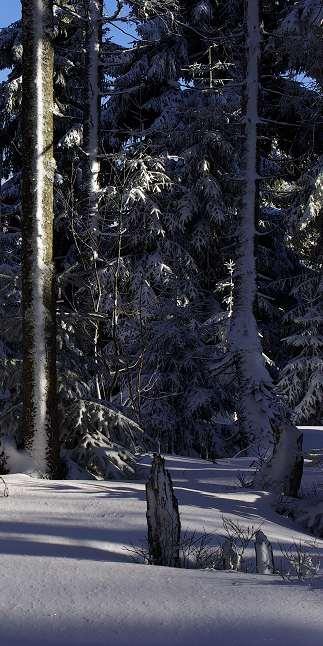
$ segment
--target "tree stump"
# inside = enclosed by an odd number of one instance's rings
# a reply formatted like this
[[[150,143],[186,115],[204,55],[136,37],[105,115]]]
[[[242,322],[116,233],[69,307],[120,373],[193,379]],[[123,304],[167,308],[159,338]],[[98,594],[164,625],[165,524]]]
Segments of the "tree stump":
[[[256,532],[255,538],[256,564],[256,569],[257,573],[262,574],[274,574],[274,565],[273,552],[272,547],[270,542],[264,533],[260,530]]]
[[[224,541],[221,549],[222,551],[222,566],[224,570],[240,570],[241,563],[241,559],[234,546],[232,540],[228,539]]]
[[[171,477],[165,466],[165,461],[160,455],[155,454],[153,459],[150,476],[146,484],[147,514],[146,512],[148,528],[149,558],[151,564],[174,567],[179,567],[179,555],[181,526],[177,500],[174,493]]]

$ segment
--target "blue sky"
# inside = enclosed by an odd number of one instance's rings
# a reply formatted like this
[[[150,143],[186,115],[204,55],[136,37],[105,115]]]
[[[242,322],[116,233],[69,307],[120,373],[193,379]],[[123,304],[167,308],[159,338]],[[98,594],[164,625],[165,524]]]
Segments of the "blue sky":
[[[0,0],[0,29],[7,26],[21,17],[21,4],[20,0]],[[7,77],[5,71],[0,71],[0,81]]]
[[[21,4],[20,0],[0,0],[0,28],[6,27],[14,21],[19,19],[21,15]],[[117,29],[112,29],[111,31],[113,35],[116,34],[115,38],[120,42],[127,44],[129,39],[125,36]],[[105,2],[106,6],[109,7],[107,13],[115,8],[115,4],[114,0],[108,2],[110,3]],[[126,28],[126,31],[132,31],[130,30]]]
[[[0,28],[6,26],[11,23],[20,18],[21,12],[21,4],[20,0],[1,0],[0,5]]]
[[[20,0],[0,0],[0,29],[7,26],[21,17],[21,4]],[[112,39],[122,44],[128,45],[131,40],[131,36],[130,38],[126,36],[120,31],[116,27],[111,29],[111,35]],[[109,10],[114,10],[115,4],[114,0],[109,0],[109,4],[105,1],[105,3]],[[0,71],[0,81],[6,78],[6,71]],[[126,27],[126,31],[131,33],[132,29],[130,27]]]

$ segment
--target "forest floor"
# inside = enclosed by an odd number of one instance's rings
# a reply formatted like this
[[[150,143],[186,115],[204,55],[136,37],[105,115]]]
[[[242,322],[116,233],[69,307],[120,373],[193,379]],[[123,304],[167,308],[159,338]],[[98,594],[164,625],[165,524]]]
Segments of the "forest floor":
[[[20,474],[5,476],[10,495],[0,499],[0,642],[1,646],[166,646],[257,646],[282,643],[294,646],[321,646],[323,634],[323,570],[306,582],[286,582],[279,575],[263,576],[253,573],[161,568],[134,562],[129,546],[144,544],[146,534],[144,481],[148,473],[151,458],[145,455],[141,460],[140,480],[116,482],[88,481],[47,481]],[[179,501],[183,530],[211,533],[214,544],[224,540],[223,517],[237,521],[243,526],[260,527],[272,542],[277,562],[281,561],[281,546],[288,547],[298,540],[305,542],[311,537],[290,520],[273,512],[267,493],[242,489],[237,477],[240,472],[251,475],[250,458],[224,459],[214,463],[183,457],[168,457],[167,462]],[[323,491],[323,467],[318,458],[323,452],[318,447],[315,460],[307,460],[303,488],[315,486]],[[252,548],[246,554],[246,564],[254,570]],[[323,540],[318,540],[314,550],[323,556]]]

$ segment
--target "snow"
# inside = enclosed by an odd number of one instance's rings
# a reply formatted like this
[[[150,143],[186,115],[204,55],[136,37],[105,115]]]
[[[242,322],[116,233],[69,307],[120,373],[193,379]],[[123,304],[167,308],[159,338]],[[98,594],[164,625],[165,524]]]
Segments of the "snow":
[[[0,527],[0,605],[2,613],[0,628],[0,643],[9,646],[24,644],[28,646],[133,646],[192,646],[198,643],[208,646],[257,646],[281,643],[296,646],[321,646],[323,629],[323,573],[309,582],[295,585],[283,582],[279,576],[200,570],[184,570],[151,566],[133,562],[127,547],[144,542],[146,531],[144,483],[151,463],[151,456],[142,456],[138,480],[117,482],[95,481],[58,481],[38,480],[27,475],[15,474],[5,477],[9,488],[9,497],[0,499],[2,521]],[[213,532],[219,542],[223,534],[222,514],[246,525],[260,526],[271,542],[276,558],[280,553],[279,544],[290,545],[296,540],[307,540],[309,536],[289,520],[272,512],[267,492],[245,490],[238,485],[237,476],[240,470],[247,478],[252,472],[249,458],[222,459],[215,464],[198,459],[169,456],[167,462],[179,502],[183,529]],[[312,478],[313,466],[306,469],[308,483]],[[323,480],[323,474],[314,468],[314,478]],[[323,554],[323,541],[318,541],[318,550]]]
[[[5,437],[2,441],[3,446],[7,460],[8,469],[10,473],[17,473],[33,474],[35,470],[35,464],[33,459],[31,455],[26,451],[21,450],[17,450],[15,442],[9,437]]]

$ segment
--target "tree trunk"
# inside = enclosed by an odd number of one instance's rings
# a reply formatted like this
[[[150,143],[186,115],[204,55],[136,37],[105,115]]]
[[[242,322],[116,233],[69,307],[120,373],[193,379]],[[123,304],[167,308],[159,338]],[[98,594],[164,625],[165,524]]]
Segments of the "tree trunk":
[[[179,554],[181,526],[177,500],[174,494],[171,478],[169,473],[165,468],[165,461],[161,456],[156,454],[154,457],[151,469],[151,473],[146,485],[147,509],[148,537],[150,560],[152,564],[174,567],[179,566]]]
[[[87,204],[88,223],[93,241],[93,250],[95,254],[97,244],[99,201],[99,186],[98,177],[100,169],[99,156],[99,130],[101,106],[101,86],[100,53],[102,42],[102,32],[103,0],[88,0],[87,4],[86,49],[86,85],[85,89],[86,101],[84,119],[84,151],[86,155],[85,174],[84,181],[85,197]]]
[[[271,491],[278,496],[282,494],[293,497],[297,497],[301,483],[303,471],[303,457],[302,446],[303,434],[287,420],[282,419],[280,430],[279,440],[274,449],[272,457],[268,461],[267,460],[256,474],[253,485],[257,488]]]
[[[258,105],[259,83],[260,33],[259,0],[247,0],[247,57],[245,102],[246,106],[245,121],[245,145],[243,169],[244,173],[244,184],[238,236],[238,248],[234,280],[233,303],[230,332],[230,341],[235,360],[239,389],[238,411],[240,431],[243,442],[252,451],[257,451],[267,457],[274,451],[272,458],[257,475],[255,481],[260,488],[266,487],[295,496],[299,488],[302,471],[302,458],[298,430],[291,425],[288,414],[274,392],[271,378],[265,366],[254,310],[257,293],[256,276],[255,247],[256,222],[259,204],[258,151]]]
[[[255,538],[256,565],[256,573],[263,574],[274,574],[274,562],[272,545],[264,533],[260,530],[257,530]]]
[[[101,107],[101,94],[102,76],[100,66],[100,54],[102,43],[102,32],[103,0],[88,0],[86,15],[87,24],[86,31],[86,86],[85,90],[86,102],[84,120],[84,150],[86,157],[84,172],[84,195],[87,218],[87,233],[86,239],[89,264],[94,271],[95,285],[91,294],[94,312],[98,313],[100,308],[101,296],[100,280],[97,265],[99,241],[99,202],[100,190],[98,178],[100,170],[99,153],[99,131]],[[96,373],[95,378],[97,399],[101,399],[101,391],[98,362],[99,330],[99,322],[93,321],[93,349]]]
[[[243,165],[244,183],[238,234],[238,248],[235,266],[234,279],[233,302],[230,331],[230,342],[235,359],[239,388],[239,403],[238,408],[240,433],[245,445],[252,445],[266,450],[272,441],[272,432],[269,418],[264,409],[264,402],[271,387],[271,380],[264,363],[259,335],[254,311],[256,298],[255,226],[259,197],[257,163],[258,88],[259,80],[260,32],[258,0],[250,0],[247,4],[247,27],[248,31],[245,103],[246,107],[245,122],[245,147]]]
[[[22,190],[23,228],[23,266],[22,270],[23,296],[23,444],[32,459],[34,469],[38,472],[50,476],[56,476],[59,463],[59,449],[57,419],[56,378],[56,327],[55,278],[53,260],[53,179],[54,175],[53,144],[53,46],[52,42],[53,10],[51,0],[23,0],[23,92],[22,104],[23,124],[23,167]]]

